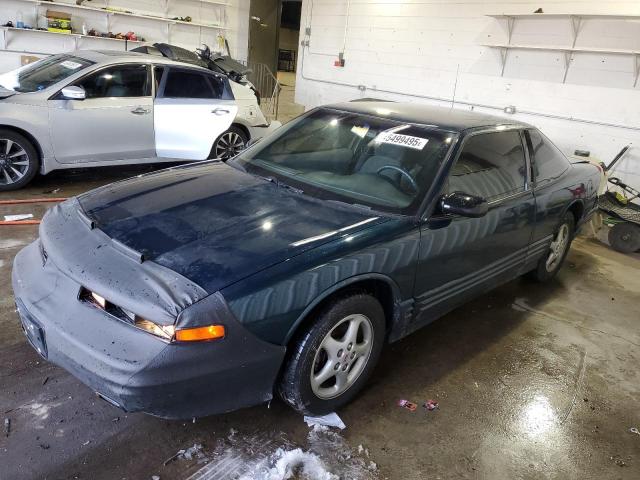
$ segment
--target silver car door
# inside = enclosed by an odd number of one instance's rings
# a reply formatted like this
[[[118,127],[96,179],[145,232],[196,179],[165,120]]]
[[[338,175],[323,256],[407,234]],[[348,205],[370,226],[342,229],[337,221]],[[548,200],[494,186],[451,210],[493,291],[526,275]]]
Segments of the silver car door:
[[[203,160],[209,157],[214,142],[218,136],[229,128],[234,120],[238,110],[226,80],[196,69],[171,67],[164,70],[159,87],[159,93],[154,101],[154,120],[156,151],[158,157],[198,160]]]
[[[155,149],[153,125],[153,102],[151,84],[150,66],[139,64],[119,64],[99,69],[72,83],[85,91],[85,99],[81,100],[65,99],[61,91],[49,101],[49,113],[51,137],[56,159],[61,163],[77,163],[143,159],[155,156]]]

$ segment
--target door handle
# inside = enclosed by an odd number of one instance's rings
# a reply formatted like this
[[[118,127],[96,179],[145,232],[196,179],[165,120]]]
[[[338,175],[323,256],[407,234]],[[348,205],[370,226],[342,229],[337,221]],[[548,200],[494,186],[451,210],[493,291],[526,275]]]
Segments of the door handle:
[[[221,115],[230,113],[229,109],[219,108],[220,107],[213,109],[211,113],[218,115]]]
[[[130,112],[136,115],[144,115],[150,113],[150,111],[151,110],[140,107],[138,107]]]

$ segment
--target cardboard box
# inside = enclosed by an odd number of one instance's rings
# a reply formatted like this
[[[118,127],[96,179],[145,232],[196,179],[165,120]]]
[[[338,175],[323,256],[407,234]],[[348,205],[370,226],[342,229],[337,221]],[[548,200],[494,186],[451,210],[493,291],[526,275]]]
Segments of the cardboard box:
[[[46,13],[46,17],[49,18],[62,20],[66,20],[70,21],[71,19],[71,14],[65,12],[61,12],[52,10],[47,10]]]

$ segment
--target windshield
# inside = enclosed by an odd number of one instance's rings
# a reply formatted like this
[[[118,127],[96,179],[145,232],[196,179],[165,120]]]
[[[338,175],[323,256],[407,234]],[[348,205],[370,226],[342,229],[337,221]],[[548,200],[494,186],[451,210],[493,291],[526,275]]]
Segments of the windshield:
[[[429,127],[400,123],[382,118],[324,108],[320,108],[291,122],[272,135],[230,161],[251,173],[264,176],[324,199],[342,201],[392,213],[415,214],[426,192],[432,184],[440,166],[455,139],[454,134]]]
[[[0,85],[5,88],[23,93],[40,91],[94,64],[94,62],[68,54],[60,54],[51,56],[31,64],[9,72],[0,75]]]

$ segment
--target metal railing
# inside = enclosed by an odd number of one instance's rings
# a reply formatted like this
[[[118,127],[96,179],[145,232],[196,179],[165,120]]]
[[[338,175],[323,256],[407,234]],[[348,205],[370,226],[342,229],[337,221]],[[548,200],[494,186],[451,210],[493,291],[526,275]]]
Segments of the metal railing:
[[[260,106],[263,113],[268,120],[276,120],[278,115],[278,110],[279,98],[281,87],[276,77],[266,64],[254,62],[248,62],[246,66],[252,70],[246,76],[260,93],[261,97],[261,102]]]

